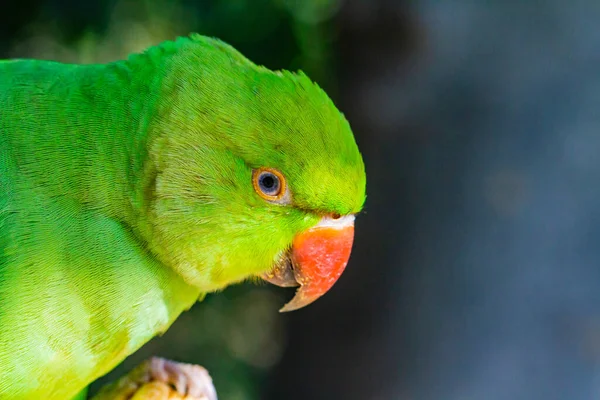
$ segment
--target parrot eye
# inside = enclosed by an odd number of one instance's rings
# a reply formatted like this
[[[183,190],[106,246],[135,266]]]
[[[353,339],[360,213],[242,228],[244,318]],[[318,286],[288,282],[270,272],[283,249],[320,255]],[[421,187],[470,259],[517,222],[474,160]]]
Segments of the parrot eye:
[[[259,196],[266,200],[273,201],[281,200],[285,194],[286,185],[284,176],[279,171],[269,168],[260,168],[253,171],[253,185],[255,190]]]

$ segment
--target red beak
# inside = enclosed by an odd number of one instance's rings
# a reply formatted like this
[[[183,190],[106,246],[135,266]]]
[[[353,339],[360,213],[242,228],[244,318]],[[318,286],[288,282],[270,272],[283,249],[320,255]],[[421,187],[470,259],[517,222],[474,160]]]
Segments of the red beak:
[[[325,217],[315,226],[299,234],[294,240],[288,262],[279,263],[272,271],[264,275],[263,278],[273,284],[286,287],[301,285],[293,299],[282,308],[281,312],[292,311],[303,307],[313,302],[327,292],[336,282],[346,267],[352,248],[354,233],[354,215],[349,215],[336,219]]]

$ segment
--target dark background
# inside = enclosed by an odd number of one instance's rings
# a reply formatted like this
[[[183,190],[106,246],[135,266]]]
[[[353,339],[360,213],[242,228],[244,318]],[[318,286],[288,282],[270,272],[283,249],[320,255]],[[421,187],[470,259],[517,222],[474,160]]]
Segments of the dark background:
[[[272,68],[303,69],[324,87],[351,122],[367,165],[368,201],[357,221],[355,248],[347,270],[331,292],[310,307],[288,315],[276,311],[293,294],[288,290],[240,285],[208,298],[181,317],[164,337],[152,341],[105,379],[113,379],[152,354],[203,364],[211,370],[222,400],[338,400],[507,400],[600,399],[600,211],[600,1],[561,1],[373,0],[224,0],[220,1],[20,0],[0,4],[0,57],[31,57],[73,62],[107,62],[191,31],[223,38],[256,62]]]

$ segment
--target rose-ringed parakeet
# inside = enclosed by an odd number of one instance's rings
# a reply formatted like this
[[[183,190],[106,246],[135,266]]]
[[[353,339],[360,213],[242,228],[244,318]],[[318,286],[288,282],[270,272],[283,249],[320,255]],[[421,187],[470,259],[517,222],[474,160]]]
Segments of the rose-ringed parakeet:
[[[295,310],[319,298],[333,285],[347,264],[353,239],[354,216],[362,207],[365,197],[364,164],[347,121],[321,89],[302,73],[277,72],[255,65],[231,47],[216,39],[195,35],[159,45],[121,61],[106,64],[76,65],[34,60],[9,60],[0,62],[0,326],[0,399],[70,399],[153,337],[165,331],[180,313],[192,306],[203,295],[255,276],[279,286],[299,286],[294,298],[282,310]]]

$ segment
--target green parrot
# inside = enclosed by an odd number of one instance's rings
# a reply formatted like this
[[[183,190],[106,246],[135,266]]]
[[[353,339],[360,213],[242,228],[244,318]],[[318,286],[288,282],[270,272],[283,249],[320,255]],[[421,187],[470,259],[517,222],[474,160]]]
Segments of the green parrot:
[[[279,286],[299,286],[294,297],[281,311],[289,311],[305,306],[327,292],[342,273],[349,259],[354,235],[354,215],[363,208],[366,181],[363,161],[348,123],[325,93],[302,72],[274,71],[256,65],[219,39],[195,35],[161,43],[121,61],[104,64],[77,65],[37,60],[0,60],[0,355],[0,399],[71,399],[155,336],[164,332],[181,313],[207,294],[243,280],[260,278]],[[164,380],[181,379],[176,365],[162,364],[151,371],[165,371]]]

